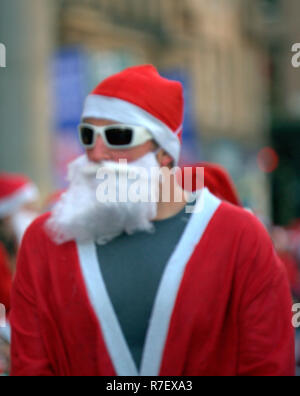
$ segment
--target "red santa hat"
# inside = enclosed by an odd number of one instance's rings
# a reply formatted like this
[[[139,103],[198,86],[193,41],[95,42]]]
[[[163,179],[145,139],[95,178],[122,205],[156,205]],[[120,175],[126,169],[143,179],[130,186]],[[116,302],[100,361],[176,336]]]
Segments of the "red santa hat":
[[[192,168],[192,186],[183,180],[183,188],[188,191],[195,191],[199,183],[197,183],[197,168],[204,168],[204,186],[208,188],[212,194],[218,197],[222,200],[230,203],[237,206],[242,206],[241,200],[238,193],[233,181],[231,177],[227,171],[222,167],[216,164],[210,163],[199,163],[195,164],[183,167],[183,168],[188,167]],[[181,181],[179,177],[179,182]]]
[[[4,218],[13,214],[26,204],[31,203],[38,199],[39,195],[38,189],[32,182],[32,181],[25,176],[21,175],[2,173],[0,173],[0,218]]]
[[[82,115],[82,119],[91,118],[110,120],[125,124],[142,126],[148,129],[152,134],[157,143],[173,158],[176,164],[179,162],[182,136],[184,105],[183,90],[182,85],[178,82],[169,80],[161,77],[155,67],[150,65],[138,66],[129,68],[118,74],[112,76],[100,83],[91,94],[87,97]]]

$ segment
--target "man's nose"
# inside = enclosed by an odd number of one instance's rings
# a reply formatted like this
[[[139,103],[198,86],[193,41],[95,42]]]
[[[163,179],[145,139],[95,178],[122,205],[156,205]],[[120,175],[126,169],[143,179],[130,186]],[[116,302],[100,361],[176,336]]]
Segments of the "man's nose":
[[[106,160],[111,160],[110,150],[109,149],[105,144],[101,136],[98,136],[95,145],[92,149],[87,150],[87,155],[90,161],[95,162],[100,162]]]

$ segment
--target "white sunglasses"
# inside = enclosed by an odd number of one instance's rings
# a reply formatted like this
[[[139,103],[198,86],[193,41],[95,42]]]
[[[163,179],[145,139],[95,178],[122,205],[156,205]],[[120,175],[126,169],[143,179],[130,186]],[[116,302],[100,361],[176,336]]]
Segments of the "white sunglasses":
[[[79,137],[81,143],[85,149],[91,149],[95,147],[97,136],[101,136],[106,146],[110,148],[115,150],[120,149],[129,149],[143,144],[153,139],[152,135],[146,128],[138,126],[124,125],[111,125],[100,127],[95,126],[87,123],[81,123],[79,126]]]

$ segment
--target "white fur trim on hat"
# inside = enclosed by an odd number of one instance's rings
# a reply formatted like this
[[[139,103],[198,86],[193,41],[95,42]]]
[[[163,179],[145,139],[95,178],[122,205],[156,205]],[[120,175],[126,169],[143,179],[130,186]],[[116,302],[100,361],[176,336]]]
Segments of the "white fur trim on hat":
[[[19,208],[26,204],[33,202],[39,198],[39,192],[37,188],[34,184],[28,184],[15,192],[11,197],[0,200],[0,218],[1,218],[13,215]]]
[[[152,134],[156,142],[167,152],[173,157],[176,165],[178,164],[180,155],[181,144],[178,136],[182,129],[182,125],[174,132],[164,123],[143,109],[129,102],[120,99],[98,95],[89,95],[86,99],[82,116],[82,119],[91,118],[95,118],[115,121],[125,124],[130,124],[147,128]]]

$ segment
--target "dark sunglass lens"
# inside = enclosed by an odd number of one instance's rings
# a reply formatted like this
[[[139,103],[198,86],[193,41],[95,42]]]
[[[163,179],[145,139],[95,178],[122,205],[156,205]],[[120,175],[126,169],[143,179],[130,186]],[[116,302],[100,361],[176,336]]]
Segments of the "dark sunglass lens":
[[[86,127],[82,127],[81,130],[81,137],[83,144],[88,146],[92,145],[94,136],[94,132],[93,129]]]
[[[110,144],[114,146],[121,146],[130,145],[132,141],[133,137],[133,130],[129,128],[128,129],[112,128],[107,130],[106,131],[106,137],[109,143]]]

